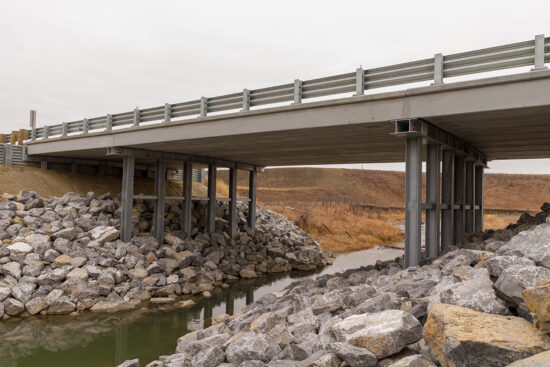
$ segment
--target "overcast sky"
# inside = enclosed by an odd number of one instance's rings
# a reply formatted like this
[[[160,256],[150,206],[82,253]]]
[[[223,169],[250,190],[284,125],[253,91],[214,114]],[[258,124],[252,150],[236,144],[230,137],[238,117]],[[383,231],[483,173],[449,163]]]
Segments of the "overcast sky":
[[[127,111],[137,106],[143,108],[271,85],[353,71],[360,65],[368,68],[432,57],[434,53],[452,53],[531,39],[538,33],[550,34],[550,1],[422,1],[344,1],[193,1],[16,1],[0,0],[0,133],[28,126],[28,109],[38,110],[38,126]],[[550,173],[550,160],[493,162],[491,171],[517,173]],[[366,168],[400,168],[394,165],[365,165]]]

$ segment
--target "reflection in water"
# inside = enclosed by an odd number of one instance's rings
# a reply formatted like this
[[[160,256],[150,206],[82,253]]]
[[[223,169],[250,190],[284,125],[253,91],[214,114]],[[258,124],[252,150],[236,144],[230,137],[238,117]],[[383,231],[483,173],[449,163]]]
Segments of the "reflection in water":
[[[274,274],[258,279],[238,280],[226,289],[213,289],[211,298],[201,300],[192,308],[185,310],[170,310],[150,308],[143,308],[127,313],[108,315],[85,313],[75,316],[68,315],[44,317],[33,317],[21,320],[13,319],[0,322],[0,367],[53,366],[112,367],[128,359],[139,358],[142,366],[161,355],[172,354],[175,349],[177,339],[188,332],[210,326],[213,318],[223,313],[232,314],[265,295],[280,290],[296,279],[314,274],[310,272],[293,272],[284,274]],[[358,251],[351,256],[344,255],[336,259],[333,265],[316,274],[332,273],[361,265],[373,264],[377,259],[387,259],[402,255],[402,251],[389,249]]]

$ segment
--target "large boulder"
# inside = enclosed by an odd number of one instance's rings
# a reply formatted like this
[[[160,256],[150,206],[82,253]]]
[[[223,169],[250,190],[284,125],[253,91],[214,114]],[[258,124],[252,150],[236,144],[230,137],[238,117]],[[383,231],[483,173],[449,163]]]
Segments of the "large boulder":
[[[404,311],[398,310],[388,310],[376,313],[356,315],[348,317],[332,326],[332,329],[336,337],[339,342],[345,342],[355,346],[365,348],[372,352],[379,359],[397,353],[403,349],[406,345],[417,342],[422,336],[422,327],[419,321],[410,314]]]
[[[536,315],[539,328],[548,332],[550,332],[550,280],[522,292],[522,296],[529,310]]]
[[[485,262],[485,266],[489,272],[491,276],[498,278],[504,270],[511,266],[516,265],[522,265],[526,266],[535,265],[534,261],[524,257],[512,256],[508,255],[508,256],[501,255],[499,256],[492,256]]]
[[[530,230],[521,232],[516,235],[505,245],[499,248],[496,254],[503,255],[508,255],[526,257],[534,261],[538,265],[545,266],[546,268],[550,268],[550,224],[541,224]]]
[[[494,286],[499,296],[506,301],[516,306],[523,302],[522,292],[527,289],[535,287],[536,285],[545,280],[550,278],[550,270],[544,267],[536,266],[513,265],[505,269],[494,284]]]
[[[347,343],[336,342],[329,345],[329,350],[334,353],[337,357],[346,362],[347,362],[350,367],[366,367],[375,366],[377,363],[377,357],[368,350],[364,348],[357,347]]]
[[[119,231],[115,227],[107,226],[98,226],[89,231],[91,238],[95,241],[102,245],[107,242],[115,241],[119,236]]]
[[[543,352],[527,358],[513,362],[506,367],[546,367],[550,366],[550,349],[549,351]]]
[[[450,275],[444,276],[441,282],[433,288],[429,295],[429,301],[428,308],[435,304],[444,303],[470,308],[478,311],[504,315],[508,312],[506,304],[497,297],[493,288],[493,283],[490,278],[489,273],[486,268],[473,268],[469,266],[461,266],[454,269]]]
[[[444,304],[435,304],[430,311],[424,329],[424,338],[430,347],[433,356],[443,367],[490,366],[499,367],[550,349],[550,338],[539,331],[531,324],[522,318],[489,314],[457,306]]]
[[[435,365],[429,360],[424,356],[420,355],[412,355],[401,359],[398,361],[390,365],[389,367],[435,367]]]
[[[226,349],[227,360],[231,363],[239,365],[245,361],[254,360],[265,362],[271,361],[281,350],[278,345],[274,344],[265,334],[261,333],[247,332],[234,337],[231,344]]]

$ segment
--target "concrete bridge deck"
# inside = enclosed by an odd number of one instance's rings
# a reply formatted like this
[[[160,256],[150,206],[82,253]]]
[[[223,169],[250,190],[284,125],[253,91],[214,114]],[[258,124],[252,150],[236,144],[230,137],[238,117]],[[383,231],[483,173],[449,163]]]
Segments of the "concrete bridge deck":
[[[163,241],[165,167],[184,165],[184,179],[182,231],[189,235],[191,212],[191,166],[208,165],[209,193],[207,231],[215,231],[216,167],[230,168],[229,228],[232,234],[235,230],[237,170],[250,171],[249,208],[249,229],[254,232],[257,172],[268,166],[347,163],[406,162],[406,197],[405,266],[419,265],[421,258],[421,211],[426,210],[426,257],[435,257],[451,245],[464,242],[465,234],[483,229],[483,171],[490,159],[550,158],[550,72],[544,64],[550,61],[550,39],[538,34],[534,40],[446,56],[437,53],[434,58],[307,81],[255,90],[147,109],[33,129],[31,140],[27,141],[28,155],[34,159],[90,159],[123,161],[121,237],[127,241],[132,233],[133,174],[136,163],[155,165],[155,195],[148,198],[155,201],[154,234]],[[444,78],[532,65],[529,72],[444,84]],[[364,90],[419,81],[432,81],[432,85],[393,92],[365,95]],[[302,99],[349,93],[355,91],[355,95],[336,99],[302,103]],[[422,160],[426,160],[426,202],[422,202]],[[258,109],[254,107],[292,101],[290,105]],[[159,122],[144,126],[140,122]]]

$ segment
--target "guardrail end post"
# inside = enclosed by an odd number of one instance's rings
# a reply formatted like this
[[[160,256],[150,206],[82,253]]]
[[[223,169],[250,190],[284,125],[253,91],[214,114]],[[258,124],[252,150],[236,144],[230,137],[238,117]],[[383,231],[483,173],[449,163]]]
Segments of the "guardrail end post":
[[[250,110],[250,90],[246,89],[244,89],[243,92],[243,105],[242,109],[243,111],[247,111]]]
[[[302,101],[302,81],[298,79],[295,79],[294,82],[294,103],[301,103]]]
[[[106,131],[112,131],[113,124],[112,121],[112,115],[110,114],[109,113],[106,117]]]
[[[365,86],[364,79],[364,71],[361,67],[356,69],[356,94],[354,95],[363,95],[364,93]]]
[[[535,71],[547,69],[545,65],[545,38],[544,34],[535,35],[534,61],[534,68],[530,71]]]
[[[164,121],[165,123],[169,123],[171,120],[171,105],[167,103],[165,103]]]
[[[434,55],[434,85],[441,84],[443,84],[443,78],[444,60],[443,55],[440,53]]]
[[[133,126],[139,126],[140,122],[140,116],[139,107],[136,107],[134,110],[133,122]]]
[[[207,115],[208,109],[207,97],[202,96],[200,100],[200,115],[201,117],[205,117]]]

